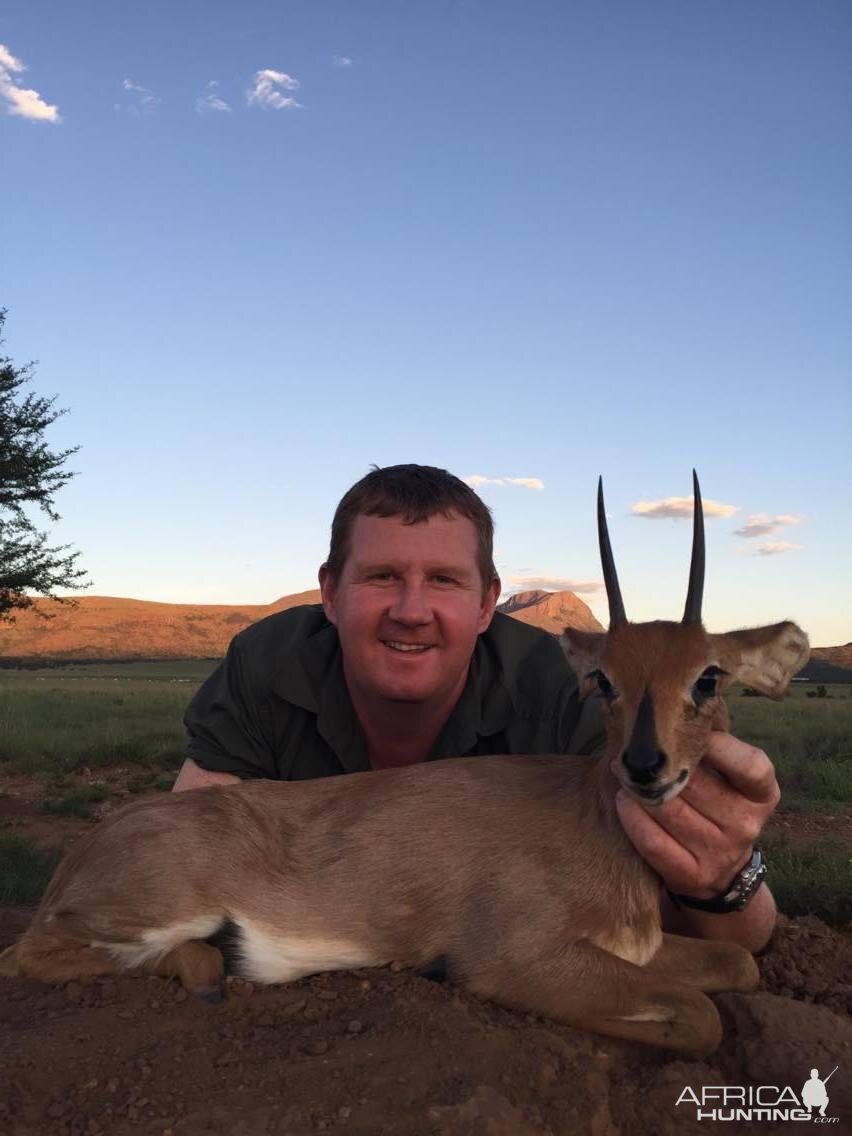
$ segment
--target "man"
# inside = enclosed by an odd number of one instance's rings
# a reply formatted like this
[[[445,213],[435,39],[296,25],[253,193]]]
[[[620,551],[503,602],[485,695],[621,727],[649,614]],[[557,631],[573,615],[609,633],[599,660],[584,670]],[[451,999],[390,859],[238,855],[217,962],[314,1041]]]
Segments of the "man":
[[[580,704],[575,679],[554,637],[494,612],[501,587],[492,559],[493,526],[490,512],[473,490],[446,471],[427,466],[404,465],[374,470],[347,492],[334,515],[329,556],[319,573],[322,605],[300,607],[268,617],[234,637],[225,660],[199,689],[187,711],[188,753],[174,788],[179,791],[255,777],[296,780],[411,764],[442,757],[510,753],[591,753],[602,740],[593,702]],[[781,796],[767,755],[725,734],[715,733],[703,763],[679,797],[650,813],[620,791],[616,802],[621,822],[638,851],[662,878],[668,891],[701,903],[722,896],[751,859],[753,843]],[[771,894],[763,883],[743,910],[717,914],[664,900],[664,927],[677,933],[736,941],[755,952],[768,942],[777,915]]]

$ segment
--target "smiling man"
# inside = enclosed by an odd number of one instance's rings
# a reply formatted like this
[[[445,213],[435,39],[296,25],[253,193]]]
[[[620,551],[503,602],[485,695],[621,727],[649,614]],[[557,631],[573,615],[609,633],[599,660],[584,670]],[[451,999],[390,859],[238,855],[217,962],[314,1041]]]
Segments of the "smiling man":
[[[175,790],[230,783],[246,777],[298,780],[405,765],[452,756],[594,752],[603,740],[594,701],[581,704],[574,675],[554,637],[494,611],[502,587],[492,560],[493,526],[490,512],[473,490],[448,472],[428,466],[403,465],[374,470],[348,491],[335,511],[328,559],[319,572],[322,604],[294,608],[263,619],[233,638],[226,657],[195,695],[184,719],[190,739]],[[619,814],[628,836],[672,892],[718,908],[752,858],[752,844],[780,795],[767,755],[725,734],[715,734],[704,763],[680,797],[650,814],[633,801],[619,802]],[[775,907],[768,889],[762,884],[744,909],[722,913],[666,904],[665,927],[683,934],[735,940],[755,951],[766,943],[774,925]]]

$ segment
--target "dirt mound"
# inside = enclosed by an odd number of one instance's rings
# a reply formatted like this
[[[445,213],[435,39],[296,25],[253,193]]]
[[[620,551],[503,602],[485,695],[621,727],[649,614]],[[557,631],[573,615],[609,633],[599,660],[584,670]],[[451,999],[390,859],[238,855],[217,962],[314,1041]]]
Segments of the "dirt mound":
[[[675,1104],[685,1085],[791,1085],[797,1094],[815,1066],[823,1077],[837,1064],[827,1116],[839,1117],[834,1133],[852,1123],[852,1027],[846,1015],[852,993],[852,944],[816,920],[783,920],[761,963],[763,988],[753,995],[722,995],[716,998],[726,1027],[723,1045],[709,1062],[690,1062],[627,1043],[609,1041],[477,1001],[457,989],[390,968],[317,976],[284,987],[258,988],[230,979],[228,1000],[217,1007],[195,1000],[174,983],[154,978],[101,979],[52,988],[17,980],[0,980],[0,996],[0,1131],[6,1136],[181,1136],[252,1136],[333,1131],[359,1136],[393,1133],[402,1136],[671,1136],[716,1130],[715,1124],[696,1120],[694,1106]],[[4,909],[2,945],[12,941],[27,922],[29,911]],[[766,1135],[795,1128],[794,1124],[760,1122],[756,1127]],[[726,1122],[726,1133],[745,1133],[750,1125]]]

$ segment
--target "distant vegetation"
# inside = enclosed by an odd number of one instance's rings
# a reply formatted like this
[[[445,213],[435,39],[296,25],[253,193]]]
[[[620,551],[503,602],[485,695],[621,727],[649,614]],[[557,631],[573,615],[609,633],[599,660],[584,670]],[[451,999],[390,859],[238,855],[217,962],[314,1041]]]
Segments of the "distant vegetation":
[[[0,761],[32,775],[65,773],[85,767],[94,769],[129,761],[145,768],[176,769],[181,763],[185,737],[181,719],[193,692],[216,665],[214,661],[175,661],[164,663],[84,664],[40,671],[0,671]]]

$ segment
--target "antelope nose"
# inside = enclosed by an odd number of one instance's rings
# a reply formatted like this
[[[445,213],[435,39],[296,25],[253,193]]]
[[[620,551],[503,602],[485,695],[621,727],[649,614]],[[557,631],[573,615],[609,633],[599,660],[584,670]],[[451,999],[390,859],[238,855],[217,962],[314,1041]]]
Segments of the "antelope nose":
[[[644,785],[656,779],[657,775],[666,763],[666,754],[655,747],[641,746],[635,746],[627,749],[622,756],[623,763],[633,782]]]

